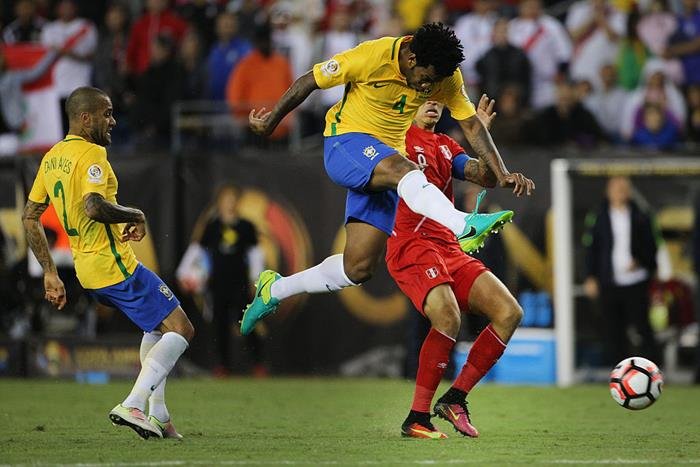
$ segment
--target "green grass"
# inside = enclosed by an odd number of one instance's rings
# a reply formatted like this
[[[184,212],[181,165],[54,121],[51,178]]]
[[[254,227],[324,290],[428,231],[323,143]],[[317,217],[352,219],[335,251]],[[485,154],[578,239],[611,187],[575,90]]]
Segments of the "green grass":
[[[646,411],[632,412],[617,406],[609,396],[606,386],[581,386],[568,389],[491,386],[478,387],[469,398],[474,422],[481,432],[480,439],[461,438],[443,421],[435,422],[451,436],[443,441],[404,439],[399,436],[399,427],[409,408],[413,387],[412,383],[392,380],[288,379],[234,379],[222,381],[204,380],[175,380],[168,384],[167,403],[184,441],[158,440],[143,441],[127,428],[110,425],[107,412],[126,395],[131,385],[125,381],[95,387],[62,381],[0,380],[0,464],[28,464],[59,463],[181,465],[250,464],[333,465],[484,464],[612,463],[674,465],[700,462],[700,387],[666,387],[661,399]]]

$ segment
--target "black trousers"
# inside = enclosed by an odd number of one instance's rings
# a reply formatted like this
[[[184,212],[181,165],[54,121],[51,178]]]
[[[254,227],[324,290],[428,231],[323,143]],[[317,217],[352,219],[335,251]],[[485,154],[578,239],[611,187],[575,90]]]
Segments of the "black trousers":
[[[247,303],[247,293],[236,294],[229,288],[226,290],[215,291],[212,295],[214,336],[219,360],[219,364],[229,370],[233,370],[233,357],[232,353],[233,341],[234,324],[238,322],[242,317],[243,310]],[[254,364],[258,364],[262,362],[262,342],[255,332],[249,335],[244,337],[244,345],[246,349],[251,352],[251,356]]]
[[[600,290],[600,303],[605,325],[605,334],[608,363],[613,365],[628,357],[635,356],[641,356],[661,364],[659,352],[649,320],[649,282],[645,281],[640,283],[627,286],[602,286]],[[633,348],[628,336],[627,330],[629,326],[633,327],[642,339],[639,349]]]

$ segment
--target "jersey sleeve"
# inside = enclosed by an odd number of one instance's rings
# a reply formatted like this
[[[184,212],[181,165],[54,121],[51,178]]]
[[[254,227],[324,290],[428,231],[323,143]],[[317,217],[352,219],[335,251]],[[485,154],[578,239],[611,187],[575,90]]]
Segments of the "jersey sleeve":
[[[81,193],[82,198],[89,193],[96,193],[101,195],[106,198],[107,196],[107,185],[111,166],[107,160],[106,151],[103,147],[96,146],[88,151],[83,157],[77,170],[80,171],[74,175],[79,177]]]
[[[476,114],[476,111],[466,92],[461,71],[457,69],[452,76],[443,80],[443,87],[440,98],[449,109],[452,117],[456,120],[464,120]]]
[[[452,138],[446,135],[444,135],[445,144],[447,145],[450,151],[453,156],[456,156],[460,154],[466,154],[466,152],[463,147]]]
[[[372,56],[373,48],[366,41],[353,48],[334,55],[331,59],[314,65],[313,68],[313,75],[317,84],[321,89],[325,89],[350,82],[360,81],[367,73],[368,68],[367,64],[368,58]]]
[[[36,176],[30,192],[28,198],[30,201],[41,204],[49,204],[50,200],[49,196],[44,183],[43,168],[40,164],[40,166]]]

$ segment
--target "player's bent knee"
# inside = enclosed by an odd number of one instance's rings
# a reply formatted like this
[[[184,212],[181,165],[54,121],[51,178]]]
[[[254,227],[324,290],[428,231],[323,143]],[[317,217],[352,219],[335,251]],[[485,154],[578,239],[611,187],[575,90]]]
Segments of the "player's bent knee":
[[[461,316],[460,311],[448,303],[443,304],[428,306],[425,309],[426,314],[431,322],[431,326],[448,335],[451,337],[456,337],[461,325]]]
[[[361,265],[351,266],[347,268],[345,272],[348,278],[355,284],[361,284],[368,281],[372,278],[373,274],[373,269],[370,265],[360,264]]]
[[[523,311],[521,306],[513,299],[506,304],[502,309],[501,313],[498,314],[495,321],[502,326],[507,328],[514,329],[518,327],[523,317]]]

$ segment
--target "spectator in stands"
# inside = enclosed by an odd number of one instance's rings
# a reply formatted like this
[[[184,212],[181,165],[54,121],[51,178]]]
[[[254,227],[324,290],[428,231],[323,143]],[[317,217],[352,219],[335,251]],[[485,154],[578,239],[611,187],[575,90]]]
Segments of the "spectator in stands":
[[[230,0],[226,9],[226,11],[233,13],[236,17],[238,21],[239,33],[240,37],[250,42],[253,40],[256,27],[267,20],[266,13],[264,9],[260,7],[260,0]]]
[[[636,126],[631,140],[631,144],[648,149],[659,150],[671,150],[680,142],[680,129],[677,123],[657,104],[648,103],[644,106],[641,120]]]
[[[635,127],[642,119],[643,108],[646,103],[654,103],[660,105],[664,111],[680,126],[686,121],[687,110],[683,95],[667,77],[663,60],[654,59],[647,62],[643,71],[642,86],[631,94],[622,110],[621,119],[621,132],[624,139],[629,140],[633,133]]]
[[[621,109],[624,108],[629,97],[628,93],[618,84],[616,67],[611,64],[606,64],[601,67],[600,72],[599,86],[595,87],[591,95],[582,102],[587,109],[596,119],[599,125],[611,140],[618,141],[621,139]]]
[[[677,27],[676,17],[668,10],[667,0],[653,0],[649,8],[649,11],[643,14],[637,28],[639,37],[648,50],[656,57],[663,57],[664,54]],[[680,60],[672,58],[665,61],[665,68],[676,84],[681,84],[683,80],[683,69]]]
[[[127,105],[124,94],[128,92],[128,81],[126,61],[126,54],[129,31],[129,12],[123,3],[112,3],[105,12],[104,25],[100,32],[94,60],[94,82],[97,87],[105,91],[112,98],[115,116],[119,121],[119,126],[115,128],[123,127],[126,123],[118,117],[127,113]]]
[[[239,26],[237,17],[233,13],[227,12],[223,12],[217,17],[216,26],[217,41],[213,46],[207,59],[207,68],[208,72],[210,97],[215,100],[224,100],[226,85],[233,69],[237,66],[241,59],[247,55],[251,49],[250,43],[238,33]]]
[[[664,53],[664,58],[679,58],[683,65],[686,84],[700,84],[700,10],[697,0],[683,0],[683,13],[677,17],[677,29],[671,41],[672,45],[669,46]]]
[[[47,21],[36,14],[36,8],[34,0],[20,0],[15,3],[14,10],[16,18],[3,29],[2,34],[2,39],[5,44],[13,44],[25,42],[39,42],[41,39],[41,32]]]
[[[226,99],[236,119],[240,121],[240,125],[248,131],[248,115],[251,110],[265,108],[272,109],[277,101],[291,85],[293,81],[290,62],[282,55],[272,50],[271,30],[269,25],[260,25],[256,31],[254,43],[254,50],[242,59],[231,75],[227,84]],[[290,128],[290,120],[288,115],[271,135],[272,140],[284,138],[288,135]]]
[[[451,24],[449,20],[449,12],[446,6],[443,2],[434,2],[430,7],[426,13],[423,23],[441,22],[444,24]]]
[[[572,54],[572,46],[568,34],[562,25],[554,18],[543,13],[540,0],[523,0],[519,7],[519,16],[511,21],[509,28],[509,39],[512,44],[524,50],[530,59],[532,67],[532,92],[531,103],[534,108],[540,109],[553,104],[556,99],[556,84],[565,79],[568,65]]]
[[[62,49],[67,47],[70,43],[70,50],[59,59],[53,69],[53,79],[55,88],[61,103],[61,109],[64,109],[65,101],[72,91],[79,87],[90,85],[92,76],[93,58],[97,45],[97,32],[94,24],[83,18],[77,17],[77,6],[75,0],[61,0],[56,6],[56,20],[45,25],[41,35],[41,42],[45,47]],[[68,119],[66,113],[62,111],[64,135],[68,133]]]
[[[160,36],[169,36],[172,42],[179,44],[188,29],[187,24],[177,15],[168,8],[169,0],[146,0],[146,12],[135,22],[131,31],[127,48],[127,66],[130,74],[138,76],[145,72],[151,62],[152,46],[158,42],[156,38]]]
[[[179,5],[177,11],[181,18],[185,20],[197,33],[203,46],[203,50],[209,50],[215,39],[215,25],[217,17],[221,10],[218,0],[190,0],[185,3]]]
[[[421,26],[429,9],[434,2],[434,0],[394,0],[393,4],[396,15],[401,17],[403,23],[407,31],[413,32]]]
[[[318,35],[314,45],[313,62],[318,63],[327,60],[336,54],[355,47],[361,40],[360,35],[351,29],[351,19],[349,7],[337,7],[331,15],[329,19],[329,30]],[[314,113],[317,120],[317,124],[322,124],[325,113],[330,107],[342,99],[344,88],[339,86],[316,92],[311,96],[318,95],[318,104]],[[318,128],[322,131],[322,127]]]
[[[516,84],[522,89],[521,96],[524,102],[528,102],[530,96],[531,78],[531,67],[529,59],[521,49],[508,43],[508,20],[500,17],[495,24],[493,30],[493,45],[476,63],[476,70],[479,76],[480,88],[488,95],[499,101],[504,87]]]
[[[151,64],[143,74],[137,78],[136,96],[132,118],[134,129],[138,129],[139,142],[144,145],[159,145],[167,142],[170,135],[171,121],[171,108],[173,103],[182,98],[184,85],[184,73],[174,57],[175,42],[170,36],[157,36],[151,47]]]
[[[540,145],[559,144],[569,144],[573,143],[583,147],[591,147],[604,139],[604,135],[592,114],[577,100],[573,85],[567,82],[561,82],[556,89],[556,103],[539,111],[530,123],[528,135],[532,142]]]
[[[181,98],[185,100],[200,100],[205,98],[209,93],[207,89],[208,81],[207,69],[203,59],[201,38],[196,30],[192,29],[184,36],[178,55],[179,63],[183,73],[183,91]]]
[[[495,141],[504,145],[512,145],[521,144],[526,139],[524,133],[525,128],[527,128],[531,115],[527,106],[527,102],[523,95],[522,87],[518,84],[510,84],[503,87],[499,98],[496,102],[496,107],[498,118],[494,119],[491,126],[490,132]]]
[[[322,0],[277,0],[270,10],[270,23],[272,27],[272,34],[273,46],[278,52],[287,57],[292,67],[293,76],[294,80],[308,71],[312,64],[312,35],[323,16],[324,9]]]
[[[688,140],[696,143],[700,143],[700,84],[695,84],[689,86],[686,92],[686,99],[688,106],[688,111],[686,127],[686,131]]]
[[[617,10],[606,0],[580,0],[570,7],[566,20],[566,26],[572,38],[574,50],[570,65],[570,77],[577,81],[586,79],[596,86],[599,78],[598,72],[603,64],[610,62],[616,58],[619,40],[625,31],[625,16]]]
[[[657,242],[650,214],[644,212],[632,198],[630,180],[625,177],[612,177],[607,184],[607,198],[595,214],[591,213],[585,218],[586,232],[583,238],[586,254],[584,291],[590,299],[599,301],[604,320],[608,363],[614,364],[631,355],[637,354],[628,337],[628,327],[633,326],[641,339],[639,355],[658,362],[658,351],[649,320],[649,284],[655,273],[657,266],[656,262]]]
[[[495,0],[475,0],[473,11],[458,18],[454,27],[455,33],[465,47],[465,59],[461,65],[462,74],[469,93],[476,99],[480,91],[480,77],[476,69],[476,62],[491,48],[493,41],[493,29],[497,19]],[[495,98],[497,95],[488,93]]]
[[[643,69],[648,59],[651,58],[651,54],[638,35],[638,24],[640,16],[636,7],[634,6],[627,19],[627,31],[625,36],[621,41],[617,62],[619,82],[624,89],[631,91],[638,87]]]

